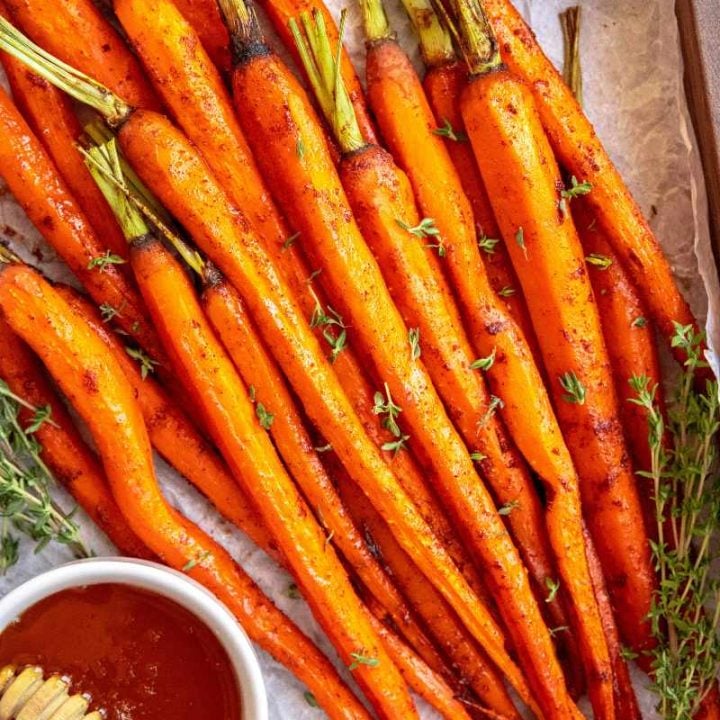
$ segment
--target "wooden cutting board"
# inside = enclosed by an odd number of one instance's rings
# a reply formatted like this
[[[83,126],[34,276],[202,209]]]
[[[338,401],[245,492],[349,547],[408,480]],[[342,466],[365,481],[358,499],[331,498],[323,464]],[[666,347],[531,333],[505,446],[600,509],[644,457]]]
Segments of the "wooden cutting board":
[[[688,98],[702,157],[708,192],[711,231],[716,260],[720,267],[720,53],[718,41],[720,30],[720,0],[676,0],[676,10],[679,21],[685,61],[685,81]]]

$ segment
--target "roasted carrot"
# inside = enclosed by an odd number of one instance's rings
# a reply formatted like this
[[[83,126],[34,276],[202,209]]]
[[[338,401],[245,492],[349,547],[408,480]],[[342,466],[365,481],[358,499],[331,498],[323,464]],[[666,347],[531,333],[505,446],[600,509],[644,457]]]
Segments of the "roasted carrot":
[[[50,157],[98,237],[102,237],[104,245],[115,255],[126,257],[126,245],[113,214],[95,185],[74,145],[82,133],[81,127],[73,112],[69,99],[49,83],[33,73],[16,59],[4,54],[2,58],[2,64],[9,82],[15,104]]]
[[[335,46],[339,43],[339,37],[335,23],[323,0],[261,0],[261,5],[271,19],[275,29],[298,64],[300,60],[288,26],[290,20],[304,12],[310,12],[317,10],[322,13],[330,34],[331,43]],[[347,50],[343,47],[341,54],[341,75],[348,92],[360,126],[363,137],[368,143],[378,143],[376,128],[367,107],[361,83]]]
[[[36,408],[49,408],[49,422],[45,422],[34,432],[42,448],[41,457],[54,475],[66,488],[94,522],[123,554],[148,559],[155,558],[126,523],[111,493],[99,462],[76,429],[64,405],[51,385],[40,364],[29,348],[10,328],[4,320],[0,319],[0,377],[17,396]],[[25,426],[32,422],[33,412],[22,408],[19,419]]]
[[[437,587],[523,697],[532,703],[522,676],[502,646],[502,635],[491,614],[471,589],[367,436],[305,319],[239,209],[232,206],[193,146],[164,117],[149,111],[135,111],[94,81],[65,67],[60,69],[47,57],[41,63],[31,43],[8,24],[0,21],[0,47],[9,48],[9,37],[20,45],[12,51],[23,57],[34,59],[36,70],[100,111],[111,124],[121,125],[119,139],[129,161],[166,207],[179,219],[197,243],[239,289],[255,322],[316,426],[320,427],[353,478],[361,485],[431,583]],[[273,56],[257,56],[261,64]],[[497,519],[503,538],[508,537]]]
[[[267,550],[274,558],[279,555],[274,541],[262,522],[251,501],[238,485],[214,450],[198,431],[185,413],[152,377],[143,378],[140,370],[127,354],[117,335],[111,332],[90,303],[69,286],[58,285],[55,289],[68,304],[94,331],[111,351],[120,365],[140,405],[152,445],[166,461],[212,502],[220,513],[244,532],[260,547]]]
[[[532,91],[538,113],[551,144],[561,164],[581,181],[589,182],[593,190],[586,198],[613,248],[629,273],[648,308],[648,312],[668,344],[676,332],[675,323],[692,326],[698,331],[697,323],[673,276],[671,267],[658,241],[580,106],[560,74],[543,52],[532,32],[510,0],[487,0],[485,6],[505,63]],[[681,349],[671,348],[681,363],[685,358]]]
[[[584,514],[601,560],[623,639],[639,652],[653,645],[648,619],[654,585],[648,542],[637,492],[621,428],[609,361],[579,239],[571,218],[562,204],[560,174],[528,88],[500,66],[494,42],[479,5],[461,2],[459,17],[473,76],[463,94],[461,106],[465,124],[497,218],[526,297],[538,338],[560,423],[579,474]]]
[[[140,298],[121,265],[107,250],[76,203],[49,157],[6,93],[0,88],[0,168],[8,187],[33,223],[68,265],[98,304],[113,309],[114,322],[156,358],[161,356],[160,347]]]
[[[547,583],[554,581],[555,573],[539,500],[526,465],[510,442],[494,409],[481,372],[473,365],[476,359],[462,325],[457,308],[437,263],[426,251],[427,244],[441,241],[423,228],[407,176],[395,165],[389,153],[364,141],[344,87],[335,75],[334,54],[322,16],[317,12],[291,21],[291,28],[320,107],[342,153],[338,173],[359,227],[382,271],[391,296],[408,327],[414,327],[417,334],[415,345],[402,350],[414,361],[421,357],[432,381],[466,444],[481,455],[477,460],[498,504],[506,508],[505,518],[540,596],[544,597]],[[548,607],[554,625],[565,625],[566,620],[558,603]],[[404,450],[407,440],[398,429],[394,451]]]
[[[67,63],[95,77],[125,100],[135,106],[157,110],[161,106],[144,76],[141,66],[115,30],[90,0],[64,0],[60,3],[49,0],[6,0],[5,4],[10,10],[12,19],[43,49]]]
[[[34,271],[21,265],[5,265],[0,270],[0,307],[8,323],[37,353],[66,396],[88,426],[97,447],[117,502],[131,527],[145,544],[173,568],[182,569],[217,595],[242,623],[251,637],[307,684],[320,704],[332,718],[369,720],[369,715],[341,680],[330,663],[319,651],[262,593],[244,572],[218,544],[167,504],[156,481],[149,439],[144,428],[142,414],[131,387],[110,350],[52,288]]]
[[[430,584],[426,582],[413,563],[394,538],[390,529],[373,508],[358,495],[353,484],[341,468],[333,468],[338,488],[345,503],[356,524],[370,540],[380,560],[423,621],[429,632],[450,662],[456,675],[448,681],[454,682],[456,692],[467,695],[468,688],[485,706],[509,718],[519,717],[498,674],[472,640],[450,609]]]
[[[233,79],[235,102],[242,111],[240,119],[250,143],[263,150],[257,160],[285,213],[301,233],[302,244],[331,287],[334,306],[353,325],[349,340],[361,342],[387,386],[385,392],[380,392],[376,412],[389,413],[386,421],[395,421],[394,401],[399,402],[414,439],[413,450],[426,452],[438,479],[440,494],[486,571],[509,631],[529,642],[523,648],[526,673],[535,679],[533,689],[541,705],[570,713],[571,704],[552,646],[518,554],[490,496],[480,480],[466,447],[453,427],[422,363],[411,358],[408,331],[388,292],[376,262],[362,238],[336,172],[321,124],[300,84],[279,58],[268,50],[249,55],[241,50],[249,44],[257,48],[263,41],[252,10],[240,3],[228,2],[221,6],[230,20],[233,44],[238,54]],[[350,473],[357,469],[345,464]]]
[[[229,47],[229,35],[221,17],[217,3],[213,0],[174,0],[174,3],[183,16],[193,27],[197,33],[206,51],[216,66],[223,72],[229,72],[231,65],[231,55]]]

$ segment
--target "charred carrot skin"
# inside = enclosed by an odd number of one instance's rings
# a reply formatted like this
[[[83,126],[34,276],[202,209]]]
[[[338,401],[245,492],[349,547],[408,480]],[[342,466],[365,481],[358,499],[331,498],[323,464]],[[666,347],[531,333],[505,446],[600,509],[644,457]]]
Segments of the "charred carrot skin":
[[[93,230],[45,151],[5,92],[0,89],[0,168],[10,190],[32,222],[64,260],[98,304],[105,304],[117,311],[114,320],[126,332],[155,357],[162,357],[159,344],[145,311],[141,300],[121,265],[111,264],[95,267],[89,267],[108,252]]]
[[[618,417],[618,410],[607,353],[580,243],[570,217],[558,207],[559,172],[527,88],[502,70],[475,78],[463,92],[462,111],[475,154],[527,300],[534,325],[543,332],[538,336],[560,422],[579,475],[584,511],[604,569],[624,640],[636,649],[643,650],[653,643],[647,619],[654,583],[642,514]],[[581,388],[572,395],[560,385],[563,377],[566,383],[576,378]],[[516,240],[522,227],[522,246]]]
[[[289,27],[289,21],[302,13],[317,10],[322,13],[332,47],[337,47],[339,40],[338,27],[323,0],[261,0],[260,4],[270,18],[276,31],[300,67],[302,67]],[[362,85],[347,51],[344,47],[341,56],[341,74],[357,117],[361,132],[366,142],[378,144],[377,130],[366,103]]]
[[[74,143],[78,141],[82,131],[79,123],[73,112],[69,99],[58,90],[28,69],[19,61],[8,55],[2,55],[1,60],[9,82],[15,104],[42,144],[97,235],[102,238],[105,245],[113,254],[125,258],[127,254],[126,244],[112,212],[90,176]]]
[[[15,22],[43,49],[72,66],[95,78],[133,106],[158,110],[160,104],[145,78],[140,65],[114,29],[90,0],[64,0],[60,3],[49,0],[4,0]]]
[[[116,334],[112,333],[89,302],[70,287],[60,285],[55,288],[57,292],[103,341],[113,354],[131,385],[141,408],[151,443],[164,459],[210,500],[220,513],[244,532],[260,547],[267,550],[274,558],[279,556],[274,540],[263,524],[251,501],[238,485],[214,450],[202,436],[184,412],[152,377],[143,378],[138,367],[127,354]]]
[[[58,481],[64,485],[82,508],[123,554],[146,559],[156,558],[129,527],[111,493],[99,462],[79,434],[62,402],[51,385],[40,364],[29,348],[10,328],[4,320],[0,319],[0,377],[16,395],[37,408],[49,406],[51,422],[44,423],[34,432],[42,448],[41,457]],[[19,419],[25,426],[31,422],[33,412],[22,408]]]
[[[193,27],[197,33],[206,51],[218,69],[224,72],[229,72],[231,68],[231,55],[229,47],[229,35],[223,22],[217,2],[213,0],[174,0],[174,3],[183,16]]]
[[[642,294],[650,315],[668,344],[675,333],[675,323],[697,327],[697,322],[676,283],[670,266],[657,240],[574,95],[564,82],[561,75],[543,52],[530,29],[509,0],[487,0],[485,8],[498,39],[503,59],[511,70],[527,83],[533,94],[544,127],[561,164],[580,180],[590,182],[593,189],[586,199],[612,246]],[[680,349],[672,348],[679,362],[686,360]]]
[[[155,479],[149,439],[143,425],[142,413],[134,398],[133,391],[112,354],[95,334],[69,307],[38,274],[26,267],[14,265],[0,268],[0,307],[13,330],[31,345],[87,425],[97,446],[115,497],[132,530],[171,567],[183,569],[217,595],[237,617],[251,637],[307,684],[323,708],[336,720],[369,720],[369,715],[341,680],[330,663],[319,651],[262,593],[253,582],[220,546],[166,503]]]
[[[427,663],[436,668],[439,658],[390,579],[374,558],[365,540],[347,512],[303,424],[303,420],[279,369],[263,345],[236,290],[211,268],[202,297],[205,312],[247,387],[253,387],[256,406],[273,415],[268,430],[285,464],[335,545],[357,575],[391,616],[396,627]]]
[[[133,244],[131,251],[140,286],[175,366],[183,368],[180,375],[192,381],[188,388],[204,411],[210,432],[229,465],[255,503],[266,525],[275,538],[307,601],[345,663],[350,667],[355,653],[376,659],[381,671],[368,664],[355,664],[354,675],[381,718],[417,717],[411,697],[403,680],[371,626],[365,610],[356,595],[341,563],[306,503],[285,470],[230,359],[224,351],[205,318],[188,278],[169,252],[154,238],[145,238]]]
[[[341,469],[335,473],[339,491],[351,515],[366,537],[371,538],[379,558],[418,614],[451,664],[455,675],[448,679],[455,683],[457,693],[468,687],[485,706],[508,718],[519,717],[496,670],[476,647],[471,638],[439,595],[424,579],[410,559],[398,544],[389,528],[370,505],[358,494],[353,483]],[[370,607],[374,604],[368,600]]]

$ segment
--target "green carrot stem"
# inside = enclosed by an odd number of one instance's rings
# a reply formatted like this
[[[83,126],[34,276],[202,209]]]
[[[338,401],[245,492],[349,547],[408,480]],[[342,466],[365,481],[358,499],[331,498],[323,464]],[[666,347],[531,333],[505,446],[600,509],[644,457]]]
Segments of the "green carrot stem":
[[[35,44],[4,18],[0,16],[0,49],[5,51],[22,62],[34,72],[49,82],[81,102],[85,103],[99,112],[110,126],[116,127],[123,123],[133,112],[133,108],[104,86],[98,82],[54,57]]]
[[[457,56],[454,49],[451,35],[441,22],[430,0],[401,0],[419,38],[420,49],[424,64],[429,68],[437,67],[455,61]]]
[[[364,31],[366,42],[374,42],[394,37],[394,34],[390,26],[382,0],[360,0]]]
[[[452,8],[457,29],[457,37],[471,75],[478,76],[491,72],[502,66],[498,45],[483,7],[481,0],[451,0]]]
[[[19,263],[23,261],[3,242],[0,242],[0,264],[6,264]]]
[[[295,18],[290,20],[289,26],[306,72],[321,109],[343,153],[347,154],[366,146],[356,115],[345,86],[340,69],[343,36],[346,18],[345,9],[341,14],[338,45],[334,52],[331,45],[323,15],[315,9],[312,14],[305,12],[300,15],[301,29]]]
[[[254,6],[250,0],[218,0],[219,7],[230,36],[234,62],[238,64],[255,54],[268,52],[263,32],[258,20]]]
[[[568,8],[560,14],[560,22],[562,27],[564,39],[564,55],[563,74],[566,82],[581,105],[583,104],[582,89],[582,74],[579,45],[580,37],[581,9],[578,5]]]

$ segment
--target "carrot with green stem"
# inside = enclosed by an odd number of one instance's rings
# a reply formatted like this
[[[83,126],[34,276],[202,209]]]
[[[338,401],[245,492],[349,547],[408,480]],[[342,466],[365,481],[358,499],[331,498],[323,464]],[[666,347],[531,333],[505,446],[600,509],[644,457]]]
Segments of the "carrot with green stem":
[[[157,359],[162,356],[159,344],[140,298],[122,266],[124,259],[109,252],[80,209],[51,160],[6,93],[0,88],[0,166],[2,174],[10,190],[30,219],[86,288],[97,304],[112,309],[114,322]]]
[[[104,17],[91,0],[65,0],[59,3],[49,0],[4,0],[13,20],[43,49],[67,63],[85,72],[90,73],[128,102],[138,107],[159,110],[160,104],[143,74],[142,68],[116,31]]]
[[[522,654],[527,675],[533,679],[533,690],[541,706],[569,713],[572,707],[550,640],[518,554],[460,436],[453,427],[421,361],[412,358],[409,331],[393,303],[376,262],[361,235],[335,169],[322,127],[297,79],[265,45],[252,8],[241,2],[227,1],[221,6],[231,29],[237,62],[233,77],[235,103],[242,111],[240,119],[250,143],[264,150],[257,160],[275,191],[277,200],[304,239],[303,246],[329,285],[335,309],[351,324],[349,342],[359,342],[371,358],[385,388],[377,393],[376,412],[385,416],[386,423],[396,431],[396,442],[404,440],[401,426],[407,424],[413,450],[425,453],[436,475],[439,493],[487,575],[490,588]],[[477,616],[470,618],[463,607],[462,619],[479,641]],[[357,468],[345,463],[349,473],[356,473]],[[377,503],[377,494],[368,492],[368,497]],[[397,423],[398,406],[402,411],[403,419]],[[494,658],[494,650],[485,644],[489,655]],[[390,523],[397,528],[395,517]]]
[[[48,418],[33,431],[41,447],[41,458],[54,475],[95,523],[123,554],[148,559],[155,557],[144,545],[126,523],[111,493],[98,460],[81,437],[60,398],[52,387],[39,362],[28,347],[10,328],[4,320],[0,319],[0,377],[14,394],[30,406],[43,411]],[[37,411],[25,407],[20,410],[20,420],[24,426],[37,425]]]
[[[588,182],[593,189],[586,199],[601,227],[647,305],[649,315],[679,361],[687,359],[681,348],[673,347],[670,342],[676,331],[675,323],[693,326],[698,333],[697,323],[673,276],[671,267],[658,241],[580,106],[560,74],[542,50],[532,32],[510,0],[487,0],[485,7],[497,38],[502,57],[511,71],[528,84],[536,103],[536,108],[549,140],[561,164],[581,182]],[[711,372],[705,368],[700,378],[702,382]]]
[[[135,111],[83,74],[56,67],[51,59],[41,55],[16,31],[0,20],[0,47],[13,47],[15,52],[33,64],[34,69],[102,112],[111,124],[120,125],[119,140],[127,159],[164,204],[190,232],[196,242],[240,291],[255,322],[316,426],[320,427],[347,469],[392,527],[429,581],[436,585],[503,672],[529,701],[524,679],[502,646],[502,636],[497,624],[468,584],[385,463],[379,449],[366,437],[364,430],[303,315],[291,297],[288,288],[238,209],[231,204],[192,144],[163,117],[148,111]],[[261,54],[256,57],[261,62],[273,57]]]
[[[477,460],[498,504],[506,509],[505,520],[535,583],[538,595],[544,598],[547,583],[555,580],[555,572],[538,498],[527,468],[508,439],[499,419],[493,412],[492,401],[464,330],[454,301],[437,265],[425,249],[435,239],[431,234],[407,231],[422,226],[407,177],[394,163],[390,155],[379,147],[365,144],[340,76],[322,16],[318,12],[291,21],[291,29],[319,104],[343,154],[337,171],[361,231],[382,270],[391,295],[408,327],[415,327],[419,339],[415,350],[402,348],[414,361],[421,357],[438,392],[467,445],[479,454]],[[554,625],[565,625],[567,621],[558,602],[547,608]],[[404,450],[407,440],[399,433],[395,451]]]
[[[638,652],[653,645],[648,618],[655,580],[640,505],[623,437],[608,356],[580,242],[569,214],[558,201],[560,174],[528,88],[502,68],[494,39],[479,3],[464,0],[455,5],[471,74],[460,108],[501,229],[523,288],[535,327],[543,330],[538,337],[558,417],[579,475],[584,514],[603,566],[623,639]]]
[[[37,273],[24,266],[13,264],[0,267],[0,306],[8,323],[36,352],[88,427],[97,447],[115,498],[133,531],[170,566],[186,572],[218,596],[238,618],[252,638],[305,682],[321,706],[334,718],[368,720],[369,715],[341,680],[330,663],[319,651],[262,593],[244,572],[217,543],[166,503],[155,478],[150,444],[133,391],[112,353],[87,325]]]

